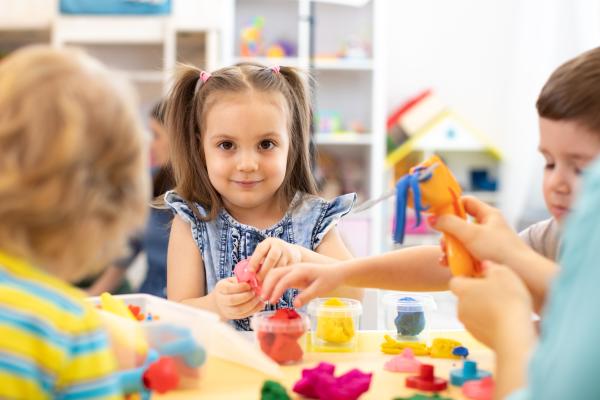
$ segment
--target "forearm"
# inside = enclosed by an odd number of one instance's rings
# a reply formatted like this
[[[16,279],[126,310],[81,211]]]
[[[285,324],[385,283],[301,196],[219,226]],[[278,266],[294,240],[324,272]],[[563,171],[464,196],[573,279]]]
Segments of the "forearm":
[[[306,263],[329,264],[335,263],[341,260],[322,254],[318,253],[314,251],[299,245],[296,245],[300,251],[301,257],[301,262]],[[350,256],[341,259],[349,259],[352,257]]]
[[[528,248],[528,251],[519,252],[508,259],[506,264],[518,274],[528,288],[532,296],[534,309],[537,313],[541,312],[544,306],[547,295],[553,280],[559,272],[559,268],[557,264]]]
[[[506,324],[504,330],[498,337],[502,338],[501,342],[496,346],[496,384],[495,399],[504,399],[510,394],[526,385],[527,379],[527,369],[530,356],[536,340],[534,329],[529,316],[524,316],[521,322]],[[518,326],[525,327],[521,332],[515,332]]]
[[[451,274],[448,268],[442,267],[439,263],[439,259],[442,254],[439,246],[419,246],[386,253],[378,256],[353,259],[343,263],[345,278],[345,284],[349,286],[358,287],[378,288],[390,290],[425,291],[433,291],[448,290],[448,284]]]
[[[221,314],[214,297],[212,292],[204,296],[200,297],[185,299],[179,301],[180,303],[188,305],[197,308],[213,312],[219,315],[222,319],[226,319]]]

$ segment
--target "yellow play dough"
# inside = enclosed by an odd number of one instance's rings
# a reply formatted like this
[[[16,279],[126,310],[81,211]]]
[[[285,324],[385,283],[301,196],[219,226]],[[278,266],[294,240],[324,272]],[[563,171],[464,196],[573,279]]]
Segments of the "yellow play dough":
[[[343,344],[349,342],[354,337],[355,333],[354,321],[352,317],[344,316],[329,316],[318,315],[317,320],[317,325],[316,334],[318,338],[331,343],[338,344]],[[331,298],[323,303],[323,306],[330,307],[343,307],[347,305],[338,298]]]

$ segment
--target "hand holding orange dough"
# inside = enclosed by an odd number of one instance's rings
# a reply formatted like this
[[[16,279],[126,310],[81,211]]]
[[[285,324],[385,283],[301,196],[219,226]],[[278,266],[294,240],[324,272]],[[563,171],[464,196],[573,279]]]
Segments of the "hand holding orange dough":
[[[436,217],[444,215],[454,215],[466,221],[466,214],[460,198],[462,192],[460,186],[451,172],[439,157],[433,156],[411,169],[410,173],[401,178],[396,185],[396,220],[394,236],[394,240],[399,243],[403,243],[406,218],[406,207],[410,206],[416,213],[416,225],[421,224],[421,212],[429,213]],[[478,263],[469,253],[462,243],[448,233],[444,233],[445,251],[448,264],[453,275],[458,276],[474,276],[478,274]]]

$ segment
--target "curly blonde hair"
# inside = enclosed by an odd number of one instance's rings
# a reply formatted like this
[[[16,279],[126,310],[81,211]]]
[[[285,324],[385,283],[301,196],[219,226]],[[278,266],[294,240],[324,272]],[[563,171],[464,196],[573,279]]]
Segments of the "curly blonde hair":
[[[16,51],[0,62],[0,195],[0,250],[25,259],[65,280],[74,281],[98,270],[124,253],[129,232],[140,227],[145,219],[149,192],[144,139],[129,86],[114,77],[98,62],[80,52],[72,50],[58,50],[43,46],[35,46]]]

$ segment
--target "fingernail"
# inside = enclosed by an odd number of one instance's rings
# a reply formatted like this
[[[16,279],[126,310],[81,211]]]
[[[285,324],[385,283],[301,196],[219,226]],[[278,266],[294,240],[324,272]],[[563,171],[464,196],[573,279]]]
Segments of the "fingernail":
[[[433,215],[431,215],[427,217],[427,220],[430,226],[435,226],[435,225],[437,222],[437,216]]]

